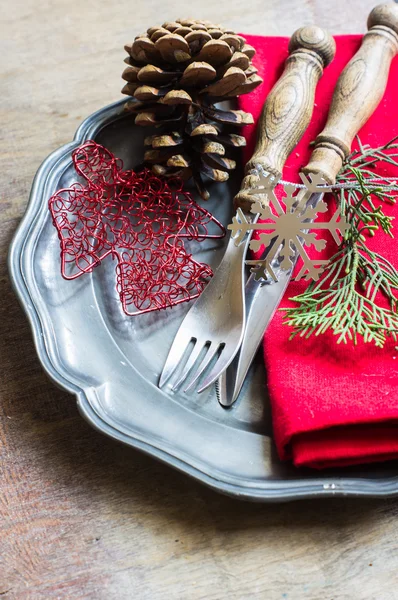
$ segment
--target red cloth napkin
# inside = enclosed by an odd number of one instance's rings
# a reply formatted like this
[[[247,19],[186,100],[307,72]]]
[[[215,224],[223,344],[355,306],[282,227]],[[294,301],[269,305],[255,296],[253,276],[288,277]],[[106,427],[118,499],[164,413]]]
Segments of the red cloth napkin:
[[[388,460],[398,457],[398,353],[392,340],[381,350],[362,342],[357,345],[336,343],[337,338],[330,333],[305,340],[298,337],[289,342],[290,328],[282,323],[284,314],[277,312],[264,338],[264,352],[272,409],[274,434],[279,456],[284,460],[291,459],[296,466],[322,468]],[[288,160],[283,175],[285,180],[298,182],[299,168],[307,163],[311,152],[309,144],[323,128],[336,82],[343,68],[360,46],[361,36],[336,36],[337,50],[335,59],[326,69],[317,89],[313,118],[307,132]],[[254,61],[265,83],[253,92],[240,98],[240,107],[253,113],[256,121],[260,113],[265,97],[282,72],[288,46],[288,38],[245,36],[257,51]],[[398,134],[398,59],[392,63],[388,87],[381,104],[359,134],[362,142],[375,146],[383,144]],[[379,232],[369,243],[370,248],[378,250],[397,267],[398,259],[395,240]],[[289,298],[301,293],[307,285],[303,282],[292,282],[289,287],[282,302],[281,307],[294,306]],[[255,136],[255,126],[244,128],[248,143],[246,159],[252,154]],[[383,167],[382,174],[398,177],[398,169]],[[393,215],[397,209],[385,207],[385,213]]]

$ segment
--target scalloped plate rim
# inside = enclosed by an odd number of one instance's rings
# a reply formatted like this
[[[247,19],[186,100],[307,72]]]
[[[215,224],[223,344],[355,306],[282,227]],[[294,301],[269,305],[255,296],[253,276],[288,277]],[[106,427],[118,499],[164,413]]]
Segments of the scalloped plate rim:
[[[90,388],[81,380],[78,384],[66,378],[57,367],[55,357],[50,354],[42,326],[39,312],[24,278],[21,262],[24,254],[25,243],[29,236],[37,213],[38,190],[43,186],[56,162],[80,144],[99,132],[103,126],[123,116],[123,111],[117,110],[124,106],[128,100],[123,99],[97,110],[86,118],[79,126],[72,141],[65,144],[50,154],[40,165],[33,182],[27,209],[18,226],[10,246],[8,257],[8,266],[12,284],[30,325],[38,357],[45,372],[57,386],[76,396],[79,413],[98,431],[135,448],[177,469],[221,493],[254,501],[279,501],[294,500],[303,498],[347,496],[366,497],[390,497],[398,495],[398,476],[387,477],[378,479],[354,478],[346,476],[325,476],[304,481],[296,480],[273,480],[264,488],[257,488],[228,483],[215,478],[150,443],[125,434],[102,419],[92,408],[88,398]]]

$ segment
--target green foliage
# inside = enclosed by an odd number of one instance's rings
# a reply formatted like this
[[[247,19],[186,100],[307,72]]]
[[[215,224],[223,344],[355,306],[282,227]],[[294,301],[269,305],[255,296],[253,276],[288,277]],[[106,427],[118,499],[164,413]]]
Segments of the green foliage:
[[[395,203],[395,194],[398,189],[398,184],[379,179],[375,184],[376,175],[373,169],[381,162],[388,163],[398,167],[398,145],[395,139],[384,146],[374,149],[359,144],[359,150],[349,155],[336,182],[348,187],[335,190],[334,194],[350,226],[338,251],[330,260],[319,280],[310,284],[304,293],[292,298],[298,305],[284,310],[287,316],[285,323],[293,327],[292,337],[298,334],[305,337],[322,334],[331,329],[337,337],[337,343],[352,340],[355,344],[361,335],[365,342],[372,342],[381,348],[389,335],[398,338],[398,271],[381,255],[370,250],[366,245],[367,239],[379,229],[392,238],[392,218],[383,212],[384,204]]]

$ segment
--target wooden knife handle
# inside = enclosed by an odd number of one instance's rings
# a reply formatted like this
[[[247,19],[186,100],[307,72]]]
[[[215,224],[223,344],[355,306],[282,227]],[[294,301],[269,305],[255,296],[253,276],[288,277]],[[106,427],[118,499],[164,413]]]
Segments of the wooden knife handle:
[[[328,183],[333,184],[344,160],[350,152],[352,142],[356,134],[372,114],[382,99],[387,83],[391,61],[398,52],[398,3],[386,3],[375,7],[370,14],[368,20],[368,31],[365,35],[361,47],[344,69],[337,82],[325,128],[317,137],[315,141],[315,148],[308,163],[302,172],[320,174]]]
[[[280,178],[285,161],[300,139],[308,126],[313,112],[315,89],[325,67],[333,60],[335,53],[335,42],[331,35],[321,28],[314,26],[307,26],[297,30],[290,39],[289,46],[289,55],[282,75],[270,92],[265,102],[258,126],[257,141],[254,153],[252,157],[245,167],[245,177],[240,191],[235,198],[235,206],[240,206],[245,209],[249,208],[254,199],[247,192],[258,184],[257,166],[261,166],[268,172]]]

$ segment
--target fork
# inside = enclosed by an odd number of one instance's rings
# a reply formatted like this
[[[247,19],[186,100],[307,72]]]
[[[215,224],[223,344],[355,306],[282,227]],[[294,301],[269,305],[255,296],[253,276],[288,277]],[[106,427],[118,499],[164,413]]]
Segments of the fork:
[[[192,376],[184,391],[190,391],[206,371],[206,375],[197,391],[201,392],[217,380],[233,360],[241,345],[245,326],[245,279],[244,260],[251,235],[245,234],[237,245],[234,234],[230,238],[224,256],[213,277],[185,317],[175,337],[159,380],[159,387],[163,386],[180,366],[182,370],[172,387],[174,392]],[[257,143],[252,157],[245,167],[245,174],[240,191],[235,198],[235,203],[248,212],[253,201],[265,201],[259,186],[260,172],[268,174],[277,182],[280,177],[285,161],[304,133],[312,116],[316,86],[323,72],[323,67],[330,63],[335,54],[335,41],[325,30],[315,26],[307,26],[296,31],[289,41],[289,55],[282,75],[270,92],[265,102],[259,122]],[[238,209],[235,219],[239,222],[241,213]],[[253,194],[253,189],[258,189],[258,194]]]

